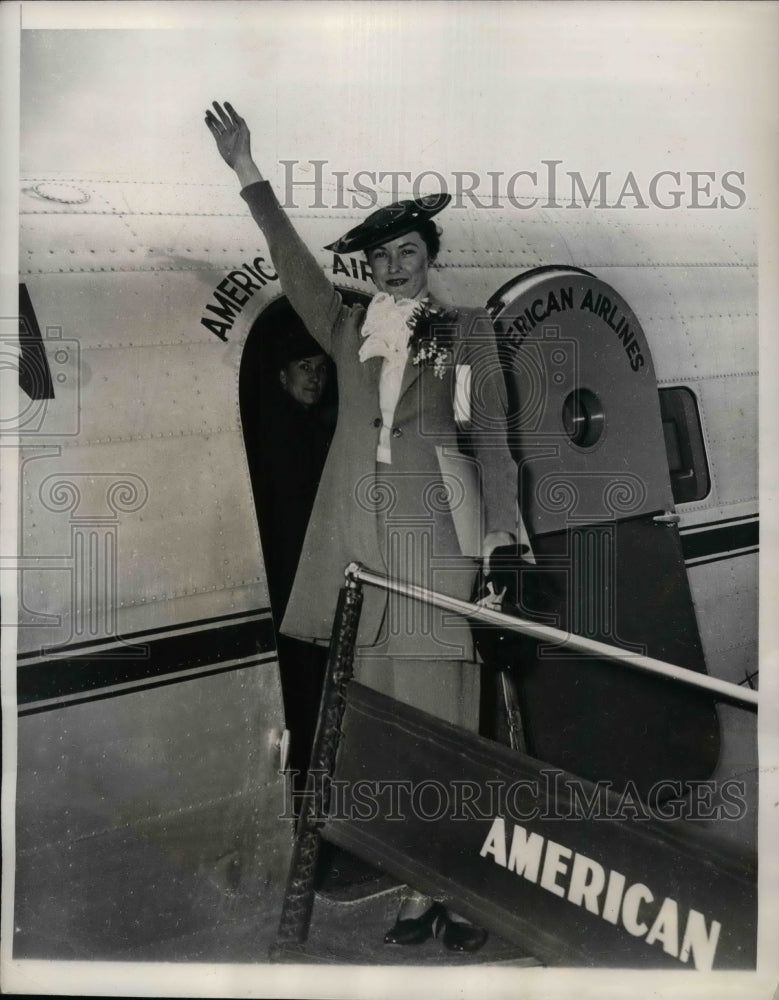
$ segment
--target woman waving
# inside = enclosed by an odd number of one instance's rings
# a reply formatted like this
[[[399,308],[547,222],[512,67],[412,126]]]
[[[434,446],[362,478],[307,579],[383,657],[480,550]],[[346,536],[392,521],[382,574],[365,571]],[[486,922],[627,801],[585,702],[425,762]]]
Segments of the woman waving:
[[[452,512],[463,502],[464,484],[441,470],[441,450],[457,445],[463,383],[470,386],[468,440],[480,473],[481,557],[515,540],[517,472],[505,438],[506,397],[492,329],[485,311],[443,304],[429,293],[428,275],[439,249],[439,231],[433,219],[450,201],[447,195],[398,202],[376,211],[327,248],[343,253],[365,252],[378,291],[368,306],[347,306],[306,247],[252,159],[248,126],[231,106],[215,104],[205,119],[224,160],[235,170],[245,199],[267,242],[283,291],[309,331],[336,364],[339,388],[338,422],[319,489],[281,631],[308,641],[328,642],[345,566],[355,560],[394,579],[470,599],[479,563],[461,550]],[[369,587],[361,615],[354,672],[358,682],[473,732],[477,730],[479,678],[467,621]],[[476,950],[487,935],[422,897],[408,899],[386,941],[395,944],[417,943],[443,927],[444,944],[455,950]]]

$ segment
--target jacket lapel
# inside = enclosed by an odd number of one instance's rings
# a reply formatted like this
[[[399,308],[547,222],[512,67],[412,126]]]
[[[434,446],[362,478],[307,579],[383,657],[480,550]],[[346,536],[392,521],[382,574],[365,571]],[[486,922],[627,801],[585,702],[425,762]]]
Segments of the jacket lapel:
[[[412,362],[412,351],[409,351],[409,355],[407,358],[403,373],[398,401],[398,406],[406,393],[422,374],[423,365],[414,365]]]
[[[423,372],[430,365],[422,364],[414,365],[411,360],[415,350],[410,349],[403,374],[400,393],[398,400],[398,406],[406,393],[415,383],[421,376]],[[442,304],[431,296],[428,301],[429,305],[434,308],[447,308]],[[456,314],[450,323],[453,325],[457,324],[457,311],[449,309]]]

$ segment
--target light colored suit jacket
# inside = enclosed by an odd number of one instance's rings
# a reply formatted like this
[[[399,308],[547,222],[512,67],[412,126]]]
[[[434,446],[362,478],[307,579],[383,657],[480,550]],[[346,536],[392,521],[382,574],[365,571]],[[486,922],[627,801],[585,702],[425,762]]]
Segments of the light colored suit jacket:
[[[339,395],[338,423],[317,496],[282,631],[301,638],[328,640],[346,564],[355,560],[378,572],[389,572],[466,599],[470,597],[476,562],[461,555],[435,447],[458,444],[453,404],[456,365],[468,365],[471,370],[472,450],[481,470],[483,530],[516,533],[517,468],[507,447],[505,433],[506,399],[504,382],[489,318],[483,310],[458,308],[452,328],[454,359],[440,379],[429,365],[406,364],[394,418],[391,465],[377,481],[376,453],[380,426],[379,387],[382,359],[358,360],[365,307],[346,305],[297,234],[268,182],[257,182],[241,191],[265,237],[284,293],[313,336],[336,363]],[[397,635],[388,618],[386,595],[367,587],[357,642],[370,645],[389,634],[389,651],[417,655],[426,645],[421,636]],[[422,656],[441,655],[440,643],[432,643]]]

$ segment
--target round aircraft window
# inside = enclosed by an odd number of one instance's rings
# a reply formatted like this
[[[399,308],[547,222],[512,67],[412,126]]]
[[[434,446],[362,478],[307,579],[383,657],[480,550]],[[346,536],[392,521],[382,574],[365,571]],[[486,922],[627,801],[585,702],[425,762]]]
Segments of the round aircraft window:
[[[596,444],[601,437],[604,429],[605,421],[602,405],[596,394],[585,388],[579,388],[568,394],[563,404],[563,424],[566,433],[573,444],[582,448],[589,448]]]

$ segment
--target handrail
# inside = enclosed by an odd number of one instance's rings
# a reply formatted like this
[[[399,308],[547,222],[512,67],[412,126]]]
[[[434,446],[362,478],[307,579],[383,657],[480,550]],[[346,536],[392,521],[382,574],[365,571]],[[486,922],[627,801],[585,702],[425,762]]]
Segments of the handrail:
[[[360,563],[352,562],[345,569],[347,581],[356,581],[416,600],[484,622],[540,639],[556,643],[561,647],[609,659],[629,667],[669,678],[711,692],[748,710],[757,711],[759,692],[650,657],[632,653],[608,644],[510,615],[415,585],[391,579],[366,569]]]

